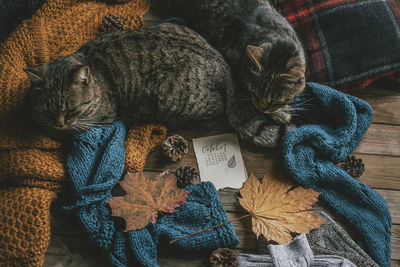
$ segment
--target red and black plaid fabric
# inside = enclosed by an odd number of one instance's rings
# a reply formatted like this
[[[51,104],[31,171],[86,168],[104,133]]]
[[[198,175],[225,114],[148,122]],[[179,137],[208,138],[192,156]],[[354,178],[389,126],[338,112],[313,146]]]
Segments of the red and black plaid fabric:
[[[400,0],[286,0],[277,6],[278,10],[283,14],[294,27],[302,42],[305,50],[307,62],[307,75],[308,81],[315,81],[350,92],[358,91],[380,77],[393,75],[400,71]]]

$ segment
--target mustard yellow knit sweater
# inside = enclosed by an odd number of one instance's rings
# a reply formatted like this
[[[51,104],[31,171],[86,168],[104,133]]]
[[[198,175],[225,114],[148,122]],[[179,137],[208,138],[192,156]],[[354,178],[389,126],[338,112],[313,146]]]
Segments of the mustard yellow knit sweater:
[[[24,96],[30,85],[28,78],[22,69],[46,63],[59,57],[70,54],[97,35],[104,16],[112,13],[122,18],[126,29],[137,29],[143,25],[142,17],[149,8],[149,0],[116,0],[112,1],[78,0],[49,0],[28,20],[23,21],[0,47],[0,266],[42,266],[44,259],[44,254],[50,239],[50,206],[67,177],[64,168],[64,152],[60,143],[29,128],[18,121],[11,119],[22,104]],[[167,131],[164,127],[153,125],[139,126],[128,131],[126,143],[126,169],[130,171],[142,170],[148,153],[165,137]],[[12,120],[12,124],[6,123]]]

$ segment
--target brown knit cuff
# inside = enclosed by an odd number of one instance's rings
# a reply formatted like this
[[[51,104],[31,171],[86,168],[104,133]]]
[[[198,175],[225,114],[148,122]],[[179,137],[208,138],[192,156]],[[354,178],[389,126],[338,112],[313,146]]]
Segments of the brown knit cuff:
[[[168,130],[164,127],[159,125],[147,125],[145,126],[140,126],[132,128],[128,131],[125,143],[126,154],[125,163],[125,171],[132,172],[140,171],[144,168],[148,154],[161,142],[165,139]]]
[[[37,188],[13,187],[0,187],[0,266],[42,266],[44,259],[44,255],[50,240],[50,207],[52,200],[56,197],[55,193],[49,190]]]

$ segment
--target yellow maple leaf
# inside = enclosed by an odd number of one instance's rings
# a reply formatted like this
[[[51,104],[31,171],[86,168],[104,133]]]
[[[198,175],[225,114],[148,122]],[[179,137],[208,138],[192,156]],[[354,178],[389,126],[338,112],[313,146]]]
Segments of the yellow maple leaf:
[[[324,221],[311,210],[314,203],[318,201],[319,193],[311,189],[306,189],[302,187],[297,187],[289,191],[292,187],[292,185],[278,180],[270,175],[265,174],[261,183],[252,173],[244,184],[242,189],[240,190],[241,198],[239,197],[239,204],[250,213],[252,217],[252,230],[257,236],[262,235],[268,240],[272,240],[280,244],[284,244],[293,239],[290,233],[309,233],[312,229],[319,228]]]
[[[125,231],[141,229],[148,225],[150,223],[155,223],[157,219],[159,212],[166,213],[175,213],[175,208],[186,202],[186,198],[189,192],[178,188],[176,184],[177,179],[175,175],[169,172],[163,172],[153,180],[148,179],[141,171],[137,173],[129,173],[119,183],[126,193],[126,195],[122,196],[114,197],[108,201],[112,212],[111,216],[117,216],[125,218],[126,226]]]

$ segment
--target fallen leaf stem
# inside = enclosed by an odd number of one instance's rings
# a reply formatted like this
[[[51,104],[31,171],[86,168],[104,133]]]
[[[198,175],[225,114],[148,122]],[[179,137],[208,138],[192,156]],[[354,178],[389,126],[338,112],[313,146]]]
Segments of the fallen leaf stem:
[[[249,213],[237,218],[231,220],[218,225],[213,226],[206,228],[194,233],[184,236],[174,240],[170,241],[169,244],[172,244],[183,239],[193,236],[198,234],[209,230],[212,229],[222,226],[235,221],[242,219],[246,217],[248,217],[252,215],[252,213]]]

